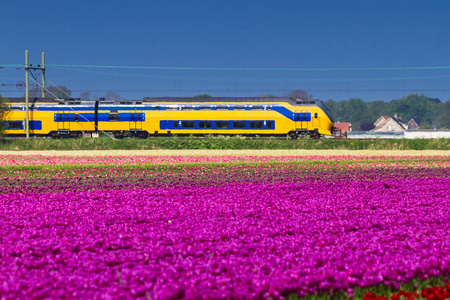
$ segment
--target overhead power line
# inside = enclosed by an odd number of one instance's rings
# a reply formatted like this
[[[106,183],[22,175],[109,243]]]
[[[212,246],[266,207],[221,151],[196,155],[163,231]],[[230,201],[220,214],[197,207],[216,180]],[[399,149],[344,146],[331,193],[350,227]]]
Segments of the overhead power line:
[[[165,89],[72,89],[71,92],[115,92],[119,93],[158,92],[230,92],[234,93],[253,92],[259,93],[276,92],[285,92],[292,91],[292,88],[276,89],[267,88],[253,89],[243,89],[227,88],[221,89],[199,88],[195,89],[189,88],[167,88]],[[398,88],[376,89],[366,88],[368,89],[342,88],[333,89],[327,88],[322,89],[308,89],[308,92],[412,92],[445,91],[450,91],[450,88]],[[12,89],[0,90],[0,91],[5,92],[11,92],[22,93],[24,92]]]
[[[352,67],[330,68],[253,68],[235,67],[231,68],[225,67],[166,67],[144,66],[130,66],[86,65],[77,65],[55,64],[47,64],[47,66],[54,67],[64,67],[87,68],[119,69],[131,69],[154,70],[194,70],[217,71],[378,71],[401,70],[429,70],[450,69],[450,66],[441,66],[419,67]]]
[[[284,83],[325,83],[356,82],[362,82],[394,80],[412,80],[437,79],[450,78],[450,75],[425,76],[393,77],[371,77],[373,78],[364,77],[350,78],[352,77],[334,78],[270,78],[230,77],[204,76],[204,77],[195,76],[165,75],[125,73],[123,72],[105,72],[90,70],[85,70],[66,67],[55,67],[65,70],[83,72],[98,75],[106,75],[119,77],[140,78],[147,78],[167,80],[183,80],[200,81],[233,82],[261,82]]]

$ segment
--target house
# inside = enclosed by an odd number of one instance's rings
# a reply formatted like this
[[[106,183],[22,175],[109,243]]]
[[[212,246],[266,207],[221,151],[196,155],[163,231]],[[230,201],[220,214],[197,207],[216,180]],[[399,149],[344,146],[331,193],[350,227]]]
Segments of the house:
[[[334,126],[337,130],[341,130],[342,134],[346,133],[350,131],[352,131],[352,127],[351,123],[347,122],[336,122],[335,121]]]
[[[332,125],[335,127],[334,135],[334,138],[346,138],[348,132],[352,131],[352,127],[351,123],[347,122],[336,122]]]
[[[395,113],[394,117],[382,116],[376,120],[374,124],[375,128],[370,131],[377,132],[403,132],[409,129],[408,124],[404,123],[401,119],[401,118],[396,115]]]
[[[415,119],[413,117],[408,123],[408,130],[416,130],[420,129],[420,128]]]

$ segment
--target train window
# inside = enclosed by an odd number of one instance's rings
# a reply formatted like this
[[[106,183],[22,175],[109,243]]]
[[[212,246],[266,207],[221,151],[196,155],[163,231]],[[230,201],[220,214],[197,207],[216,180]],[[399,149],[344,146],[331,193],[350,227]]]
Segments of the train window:
[[[264,107],[262,106],[253,106],[252,105],[251,110],[264,110]]]
[[[199,121],[199,128],[202,129],[208,129],[212,128],[212,122],[210,121]]]
[[[201,106],[200,105],[199,110],[210,110],[213,108],[210,106]]]
[[[272,110],[272,106],[266,106],[265,109],[268,110]]]
[[[184,121],[180,122],[182,123],[182,128],[185,129],[191,129],[195,128],[195,122],[193,121]]]
[[[65,121],[68,122],[69,120],[69,114],[65,114]]]
[[[266,124],[267,129],[273,129],[273,121],[267,121]]]
[[[229,107],[227,106],[216,106],[216,110],[229,110]]]
[[[236,129],[245,129],[246,127],[246,122],[244,121],[234,121],[233,124],[233,128]]]
[[[174,106],[166,106],[166,110],[173,111],[178,110],[178,107]]]
[[[76,113],[74,115],[74,121],[77,122],[79,121],[79,115],[80,114]]]
[[[318,117],[318,113],[315,113],[314,116],[317,120]]]
[[[178,129],[179,122],[178,121],[174,121],[173,123],[173,127],[174,129]]]
[[[300,113],[296,114],[296,121],[310,121],[310,114],[308,113]]]
[[[12,130],[16,130],[23,129],[23,122],[21,121],[8,121],[7,124],[7,129]]]
[[[160,106],[155,106],[154,109],[156,110],[160,110]]]
[[[263,122],[261,121],[251,121],[250,124],[250,128],[253,129],[262,129],[263,127]]]
[[[142,114],[138,113],[131,113],[130,116],[130,120],[133,121],[142,121]]]
[[[186,106],[181,109],[185,110],[195,110],[195,107],[193,106]]]
[[[216,124],[216,129],[228,129],[229,127],[229,122],[227,121],[217,121]]]
[[[108,114],[108,121],[118,121],[120,120],[120,116],[119,113],[113,112],[112,112]]]
[[[234,105],[233,110],[246,110],[246,107],[244,106],[235,106]]]

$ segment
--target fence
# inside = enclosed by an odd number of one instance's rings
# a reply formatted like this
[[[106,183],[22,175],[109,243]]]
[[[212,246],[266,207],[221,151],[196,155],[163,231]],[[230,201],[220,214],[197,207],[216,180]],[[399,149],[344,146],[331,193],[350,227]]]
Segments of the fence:
[[[352,131],[347,133],[347,138],[350,139],[418,139],[416,138],[423,139],[450,138],[450,130],[422,130],[418,131],[393,132],[382,132],[360,131]]]

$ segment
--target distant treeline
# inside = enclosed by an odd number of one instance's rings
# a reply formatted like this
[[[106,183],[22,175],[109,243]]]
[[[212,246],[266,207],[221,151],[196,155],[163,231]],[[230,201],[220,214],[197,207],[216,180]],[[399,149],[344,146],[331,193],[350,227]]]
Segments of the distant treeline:
[[[391,117],[398,116],[406,124],[413,118],[420,127],[420,129],[450,129],[450,100],[444,103],[439,98],[430,98],[424,95],[411,94],[389,102],[379,101],[366,102],[359,98],[352,98],[348,100],[340,101],[329,100],[325,102],[331,111],[335,122],[348,122],[352,124],[353,130],[358,130],[367,131],[374,128],[374,123],[380,116],[385,115]],[[313,99],[314,97],[303,90],[295,90],[282,96],[287,97],[299,97],[305,99]],[[211,97],[208,93],[194,96],[195,97]],[[259,97],[279,97],[276,95],[264,94]]]
[[[412,94],[388,102],[378,101],[366,102],[359,98],[352,98],[348,100],[340,101],[335,101],[331,99],[325,102],[331,111],[336,122],[348,122],[352,124],[353,130],[360,130],[365,131],[373,129],[373,124],[380,116],[385,115],[393,118],[395,114],[405,123],[414,118],[420,129],[450,129],[450,100],[443,102],[437,98],[430,98],[424,95]],[[54,87],[53,94],[62,98],[71,97],[71,90],[64,86]],[[290,93],[282,96],[293,97],[298,97],[306,99],[311,99],[314,97],[303,90],[295,90]],[[105,99],[110,100],[122,98],[117,94],[110,92],[105,95]],[[4,99],[0,96],[0,120],[5,109]],[[81,99],[93,99],[88,91],[80,95]],[[207,94],[200,94],[193,97],[212,97]],[[264,94],[259,97],[279,97],[275,95]],[[0,122],[0,133],[4,124]]]
[[[403,122],[408,123],[410,119],[414,118],[420,129],[450,129],[450,100],[444,103],[439,98],[430,98],[424,95],[413,94],[388,102],[381,101],[366,102],[359,98],[352,98],[348,100],[338,102],[333,100],[324,101],[332,113],[335,121],[340,122],[351,122],[353,130],[361,130],[365,131],[373,128],[373,124],[380,116],[384,115],[392,117],[396,114],[401,118]]]

